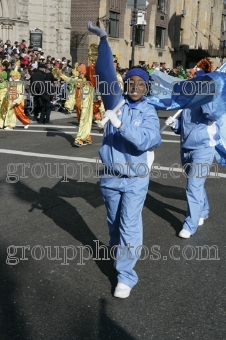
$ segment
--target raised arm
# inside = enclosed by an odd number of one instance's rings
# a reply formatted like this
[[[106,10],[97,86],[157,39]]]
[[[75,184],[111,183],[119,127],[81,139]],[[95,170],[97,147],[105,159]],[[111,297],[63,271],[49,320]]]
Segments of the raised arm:
[[[98,49],[98,56],[95,67],[97,79],[96,86],[96,90],[100,92],[101,94],[105,109],[106,110],[113,110],[117,105],[122,98],[122,91],[120,87],[118,82],[116,73],[113,62],[113,55],[110,47],[107,41],[107,33],[99,27],[92,25],[92,22],[88,22],[87,27],[89,31],[99,36],[100,37],[100,41]]]

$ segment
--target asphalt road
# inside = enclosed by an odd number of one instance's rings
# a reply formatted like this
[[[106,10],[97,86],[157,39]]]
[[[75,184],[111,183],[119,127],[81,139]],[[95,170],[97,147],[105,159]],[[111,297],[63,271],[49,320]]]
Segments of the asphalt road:
[[[207,179],[206,186],[211,208],[210,217],[194,236],[187,240],[178,238],[177,234],[181,229],[186,210],[185,187],[185,178],[180,168],[179,147],[179,138],[168,130],[162,135],[163,141],[161,146],[156,150],[155,169],[152,173],[148,194],[143,211],[144,237],[143,259],[138,260],[136,268],[139,278],[139,282],[127,300],[115,299],[112,294],[115,284],[115,274],[110,260],[96,260],[106,254],[103,246],[108,245],[108,234],[105,209],[99,187],[99,181],[95,164],[102,137],[98,130],[97,126],[93,126],[93,145],[80,148],[70,147],[78,129],[75,116],[52,113],[50,125],[39,125],[33,122],[27,131],[19,125],[14,131],[0,131],[1,239],[0,255],[1,259],[0,304],[0,340],[20,339],[25,340],[53,339],[94,340],[110,339],[141,340],[152,339],[157,340],[182,339],[209,340],[226,338],[226,301],[225,288],[226,272],[225,264],[226,258],[225,187],[226,167],[214,167],[212,177]],[[163,111],[159,115],[163,126],[166,115]],[[89,258],[92,250],[93,257]]]

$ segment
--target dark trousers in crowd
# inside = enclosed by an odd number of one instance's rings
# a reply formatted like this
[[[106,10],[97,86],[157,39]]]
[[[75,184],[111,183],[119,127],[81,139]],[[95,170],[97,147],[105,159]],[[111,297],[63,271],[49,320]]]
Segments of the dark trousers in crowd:
[[[42,103],[41,109],[41,113],[39,121],[40,124],[45,123],[49,123],[50,119],[51,108],[50,99],[51,98],[41,97]]]
[[[41,96],[34,96],[34,115],[38,121],[38,118],[40,111],[41,113],[42,104],[42,100]]]

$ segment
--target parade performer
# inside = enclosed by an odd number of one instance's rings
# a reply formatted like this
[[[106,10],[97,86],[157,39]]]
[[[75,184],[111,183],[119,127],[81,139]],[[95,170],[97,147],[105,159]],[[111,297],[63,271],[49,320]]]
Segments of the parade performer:
[[[119,83],[119,85],[122,91],[124,90],[124,86],[122,77],[118,70],[117,69],[117,63],[115,60],[114,65],[116,72],[117,80]]]
[[[129,82],[129,90],[124,103],[117,115],[113,110],[121,102],[124,97],[118,83],[113,62],[112,52],[107,41],[107,35],[105,31],[89,22],[88,30],[100,37],[100,41],[96,66],[96,73],[99,77],[100,84],[99,88],[106,111],[105,115],[109,120],[105,128],[102,146],[99,153],[105,168],[100,180],[101,189],[107,212],[107,219],[109,230],[111,251],[115,257],[115,267],[117,271],[118,284],[115,289],[114,296],[120,298],[126,298],[130,295],[131,289],[138,283],[138,277],[134,269],[136,263],[141,252],[143,234],[142,211],[149,184],[149,174],[154,156],[154,148],[160,145],[161,141],[159,130],[159,122],[156,111],[153,106],[148,103],[144,95],[148,92],[148,73],[141,68],[133,68],[128,71],[126,78]],[[107,95],[103,90],[107,82],[109,91]]]
[[[101,100],[101,96],[98,95],[96,99],[95,101],[94,99],[93,108],[93,113],[95,121],[95,123],[97,123],[98,124],[103,118],[105,111],[104,104],[103,106],[103,101]]]
[[[8,84],[8,91],[6,100],[8,101],[7,109],[4,121],[5,130],[12,130],[16,125],[16,118],[20,121],[21,121],[24,126],[25,130],[29,127],[30,121],[29,117],[25,115],[24,110],[24,85],[22,81],[20,81],[21,75],[19,71],[18,70],[19,64],[18,62],[15,68],[15,69],[10,72],[11,81]]]
[[[4,72],[2,68],[0,63],[0,128],[2,129],[4,126],[5,117],[7,112],[8,104],[8,102],[6,98],[7,90],[7,74],[5,70]]]
[[[91,72],[88,67],[84,64],[80,64],[77,68],[78,72],[78,77],[68,77],[64,75],[58,70],[57,74],[71,86],[69,91],[67,100],[65,104],[65,108],[71,112],[75,104],[76,110],[77,118],[79,125],[79,129],[77,135],[73,144],[72,145],[77,147],[81,147],[85,145],[89,145],[93,143],[90,134],[92,125],[93,113],[93,108],[94,88],[91,83],[89,73]]]
[[[59,76],[62,79],[67,83],[68,83],[68,87],[67,96],[66,100],[64,104],[64,108],[68,111],[67,112],[71,114],[74,109],[76,101],[76,94],[75,96],[76,90],[76,82],[78,78],[78,77],[73,75],[72,77],[67,76],[61,72]]]
[[[96,44],[91,44],[89,47],[88,58],[89,56],[90,65],[89,63],[88,73],[90,81],[92,84],[95,89],[99,80],[98,81],[96,75],[95,66],[98,55],[98,45]],[[101,97],[98,93],[95,93],[94,98],[93,106],[93,110],[94,122],[97,124],[102,120],[105,110]],[[102,129],[99,131],[101,132],[104,130]],[[97,92],[97,88],[96,91]]]
[[[89,71],[89,69],[84,63],[78,66],[79,77],[76,80],[76,109],[77,117],[79,124],[79,129],[77,135],[73,144],[73,146],[80,147],[92,144],[92,141],[90,133],[91,131],[93,116],[93,108],[94,88],[92,84],[89,79],[85,78]]]
[[[74,64],[74,69],[73,67],[72,73],[74,77],[78,77],[79,73],[77,69],[79,64],[80,63],[76,62]]]
[[[181,161],[186,173],[187,177],[186,195],[187,199],[187,213],[183,224],[183,228],[178,235],[182,238],[188,238],[196,232],[198,227],[204,224],[204,220],[208,218],[210,209],[206,192],[204,187],[206,179],[209,173],[214,157],[215,151],[215,147],[218,143],[219,137],[219,129],[214,118],[213,117],[217,111],[216,105],[212,102],[190,109],[184,109],[178,119],[174,119],[170,116],[166,121],[166,125],[171,125],[174,132],[181,135]],[[197,68],[193,69],[190,75],[196,76],[204,75],[211,71],[211,65],[209,61],[205,59],[197,63]]]

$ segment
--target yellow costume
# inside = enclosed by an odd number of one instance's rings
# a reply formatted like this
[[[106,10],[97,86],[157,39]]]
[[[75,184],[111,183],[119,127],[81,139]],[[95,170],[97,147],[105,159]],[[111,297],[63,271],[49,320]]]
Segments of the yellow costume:
[[[74,65],[74,70],[73,68],[72,73],[74,77],[78,77],[79,73],[77,69],[79,64],[78,63],[77,61]]]
[[[16,118],[17,118],[21,121],[25,128],[27,128],[28,127],[30,123],[30,119],[25,115],[24,110],[24,86],[23,82],[20,81],[20,74],[17,70],[18,64],[15,69],[16,70],[11,71],[10,75],[12,79],[12,81],[8,83],[9,85],[8,93],[6,97],[5,96],[5,101],[7,101],[6,105],[4,106],[5,110],[3,110],[5,119],[4,118],[4,123],[5,129],[13,129],[16,125]]]
[[[60,69],[60,63],[55,63],[55,65],[53,69],[52,68],[52,73],[55,79],[57,79],[59,82],[62,78],[65,82],[69,83],[69,92],[67,95],[67,99],[65,102],[64,107],[70,114],[74,110],[75,102],[75,83],[77,78],[75,76],[69,77],[64,74],[62,74],[62,72]]]
[[[92,142],[90,134],[92,125],[93,113],[93,106],[94,88],[91,83],[87,81],[85,77],[89,73],[89,69],[84,63],[78,66],[79,78],[78,76],[76,83],[76,108],[77,116],[79,124],[79,130],[74,143],[73,142],[73,146],[78,146],[78,147],[89,144],[92,144]]]
[[[89,144],[92,144],[90,133],[92,125],[93,111],[93,107],[94,87],[90,83],[85,77],[86,73],[88,75],[89,71],[88,67],[84,63],[78,66],[79,77],[68,77],[64,75],[59,71],[58,72],[61,78],[71,85],[70,92],[69,92],[67,100],[65,104],[65,108],[71,112],[75,104],[77,117],[79,125],[79,130],[74,143],[73,142],[73,146],[81,146]]]
[[[6,97],[7,91],[7,73],[0,68],[0,128],[2,129],[4,125],[5,118],[7,111],[8,106],[8,102]]]
[[[73,77],[75,76],[69,77],[67,76],[62,74],[61,77],[64,80],[68,83],[69,83],[69,91],[67,95],[67,100],[65,102],[64,107],[70,114],[74,110],[75,104],[75,86],[77,78]]]

